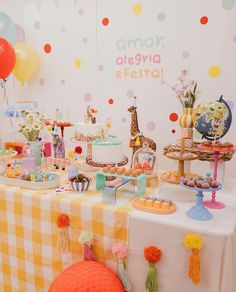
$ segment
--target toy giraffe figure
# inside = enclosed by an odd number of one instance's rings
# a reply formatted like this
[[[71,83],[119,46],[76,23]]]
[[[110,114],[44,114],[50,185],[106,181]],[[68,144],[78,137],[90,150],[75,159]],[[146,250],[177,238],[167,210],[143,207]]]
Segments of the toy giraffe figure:
[[[149,148],[156,152],[156,143],[150,138],[144,136],[142,132],[140,132],[138,124],[137,107],[133,106],[131,106],[128,110],[131,114],[131,128],[130,130],[131,136],[129,148],[130,146],[133,150],[131,162],[131,168],[133,163],[133,158],[136,151],[142,147],[143,147],[144,143],[146,143]]]

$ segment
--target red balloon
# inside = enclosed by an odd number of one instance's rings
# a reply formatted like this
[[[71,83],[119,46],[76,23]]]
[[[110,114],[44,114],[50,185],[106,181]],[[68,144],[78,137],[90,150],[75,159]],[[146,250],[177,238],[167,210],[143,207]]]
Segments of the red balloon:
[[[10,74],[12,72],[15,65],[16,59],[15,51],[14,49],[9,42],[2,38],[0,38],[0,79],[6,79]]]

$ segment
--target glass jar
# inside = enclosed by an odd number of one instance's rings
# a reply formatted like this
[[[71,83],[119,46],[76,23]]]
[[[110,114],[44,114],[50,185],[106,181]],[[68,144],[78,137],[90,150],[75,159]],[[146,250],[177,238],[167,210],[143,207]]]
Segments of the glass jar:
[[[136,151],[133,160],[133,164],[134,168],[139,169],[141,169],[144,173],[148,175],[152,174],[156,160],[156,153],[150,148],[149,148],[147,143],[145,143],[144,142],[143,147]]]

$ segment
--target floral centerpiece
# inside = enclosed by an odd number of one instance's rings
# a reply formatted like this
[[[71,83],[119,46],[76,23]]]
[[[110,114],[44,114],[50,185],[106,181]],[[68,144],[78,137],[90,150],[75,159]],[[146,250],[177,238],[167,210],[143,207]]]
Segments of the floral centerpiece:
[[[174,92],[175,92],[183,107],[184,108],[193,108],[197,97],[199,95],[199,91],[197,87],[197,82],[189,78],[189,71],[187,70],[182,70],[182,71],[178,79],[178,83],[174,86],[172,88]]]
[[[174,92],[177,96],[183,107],[184,108],[193,108],[196,100],[199,94],[198,85],[196,81],[195,80],[191,80],[189,76],[190,75],[188,70],[184,69],[185,70],[182,70],[180,75],[177,80],[179,81],[173,86],[170,85],[164,81],[161,82],[169,86]]]
[[[28,155],[34,157],[36,162],[36,166],[40,166],[42,161],[42,157],[41,154],[42,150],[41,147],[41,143],[38,138],[39,138],[40,131],[44,128],[45,124],[45,117],[41,114],[38,112],[30,112],[22,109],[21,114],[21,122],[19,125],[19,132],[26,138],[28,142],[27,144],[30,150],[30,155]]]
[[[189,71],[185,69],[186,70],[182,70],[180,75],[178,78],[178,82],[174,86],[170,86],[169,84],[164,81],[162,81],[162,82],[170,87],[174,92],[177,96],[183,108],[183,115],[180,117],[179,122],[181,127],[184,128],[191,129],[193,126],[193,108],[197,98],[199,95],[199,91],[197,82],[195,80],[191,80],[189,76]]]
[[[21,112],[22,121],[19,125],[19,132],[23,134],[27,140],[28,141],[36,141],[38,138],[40,131],[44,128],[45,124],[45,117],[41,114],[38,112],[29,112],[24,110],[22,111]]]

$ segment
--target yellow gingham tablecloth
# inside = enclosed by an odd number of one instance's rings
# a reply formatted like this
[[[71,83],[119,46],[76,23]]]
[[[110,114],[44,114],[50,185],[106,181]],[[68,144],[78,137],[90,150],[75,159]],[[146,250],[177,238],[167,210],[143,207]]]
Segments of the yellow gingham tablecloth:
[[[82,259],[83,248],[78,239],[81,231],[92,231],[94,235],[94,250],[99,260],[103,262],[108,266],[115,270],[115,259],[111,252],[112,244],[116,241],[122,241],[127,242],[128,238],[128,214],[130,210],[130,198],[119,197],[116,206],[110,205],[106,205],[101,202],[101,194],[98,194],[92,187],[90,191],[83,193],[61,192],[57,194],[55,190],[41,191],[34,191],[6,186],[0,184],[0,291],[6,292],[10,291],[33,292],[47,291],[51,283],[60,272],[70,265]],[[70,249],[69,253],[60,252],[56,247],[58,231],[56,221],[59,213],[64,213],[69,216],[73,227],[69,227]]]

